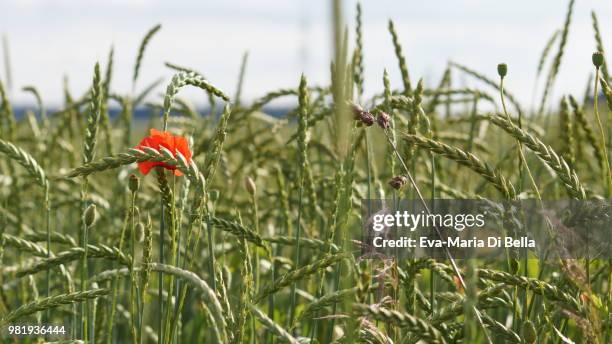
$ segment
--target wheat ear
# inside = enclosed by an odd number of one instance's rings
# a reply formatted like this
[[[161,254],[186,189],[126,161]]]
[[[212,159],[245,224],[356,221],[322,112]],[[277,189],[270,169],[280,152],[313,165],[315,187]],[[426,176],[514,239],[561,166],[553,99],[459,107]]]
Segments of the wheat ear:
[[[112,131],[108,109],[108,103],[110,91],[110,86],[112,78],[113,71],[114,55],[114,48],[112,45],[108,55],[108,59],[105,73],[105,77],[102,83],[102,100],[100,106],[100,120],[103,132],[104,132],[106,145],[106,150],[108,155],[112,155],[114,150],[113,146]]]
[[[254,244],[267,250],[268,248],[264,243],[260,235],[254,231],[244,226],[239,223],[230,221],[220,218],[211,216],[210,219],[211,225],[218,228],[228,232],[238,237]]]
[[[399,41],[399,38],[392,20],[389,20],[388,25],[388,29],[392,37],[392,40],[396,57],[397,58],[402,78],[404,89],[404,95],[409,96],[412,92],[412,88],[407,65],[406,60],[402,51],[402,47]]]
[[[144,147],[141,149],[131,148],[126,152],[113,156],[103,158],[99,160],[88,163],[74,169],[65,176],[71,178],[82,176],[87,176],[91,174],[138,162],[148,161],[163,162],[170,165],[175,166],[189,178],[191,182],[200,185],[203,183],[203,178],[196,164],[192,161],[187,161],[179,151],[175,157],[172,152],[163,147],[158,150],[148,147]]]
[[[106,289],[96,289],[94,290],[90,290],[79,292],[58,295],[36,300],[28,304],[22,306],[7,314],[0,320],[0,324],[3,325],[10,323],[22,317],[41,311],[57,307],[62,305],[71,304],[97,298],[106,295],[109,291]]]
[[[47,126],[48,122],[48,120],[45,107],[40,94],[38,90],[33,86],[26,86],[22,88],[23,91],[31,93],[35,98],[39,111],[40,115],[44,125]]]
[[[333,255],[329,255],[313,263],[291,271],[281,276],[271,285],[266,286],[254,299],[255,303],[258,303],[270,294],[275,293],[297,281],[307,277],[332,265],[346,258],[348,256],[344,254],[337,254]]]
[[[21,277],[29,275],[77,260],[83,257],[85,250],[81,247],[75,247],[59,253],[55,256],[41,260],[30,267],[26,267],[18,271],[16,275],[17,277]],[[90,244],[88,247],[87,258],[104,258],[117,261],[126,266],[130,264],[131,259],[130,255],[126,255],[117,248],[104,245],[96,246]]]
[[[99,63],[96,63],[94,70],[93,84],[91,91],[91,102],[88,116],[87,117],[87,125],[84,142],[84,163],[88,163],[92,161],[95,156],[95,152],[100,115],[100,111],[102,96],[102,89]]]
[[[6,135],[9,139],[13,139],[17,131],[17,125],[11,105],[6,91],[2,82],[0,80],[0,104],[1,102],[0,111],[0,129],[2,130],[6,130]],[[4,128],[4,121],[6,121],[6,128]],[[0,131],[1,134],[4,131]]]
[[[537,69],[536,76],[538,77],[540,76],[547,58],[554,44],[560,33],[560,31],[556,29],[547,42],[540,56],[540,57]]]
[[[251,304],[247,304],[252,314],[269,330],[286,342],[293,344],[298,344],[301,343],[288,332],[286,330],[276,323],[265,314],[253,305]]]
[[[161,24],[157,24],[148,31],[145,35],[143,39],[140,44],[133,72],[133,79],[132,77],[133,88],[135,88],[136,82],[138,78],[142,61],[144,56],[145,49],[152,38],[161,28]]]
[[[482,161],[473,154],[440,142],[430,139],[414,135],[404,134],[403,139],[415,145],[441,155],[456,162],[461,165],[469,168],[487,180],[507,198],[512,200],[515,196],[515,192],[512,184],[508,181],[498,172],[494,171],[492,167]]]
[[[499,115],[493,115],[489,117],[491,122],[502,129],[521,142],[528,148],[534,152],[548,166],[555,171],[563,183],[569,195],[577,199],[585,199],[585,191],[574,169],[571,168],[564,159],[555,152],[551,147],[546,145],[542,141],[509,122],[503,117]]]
[[[227,135],[226,133],[229,120],[232,112],[229,104],[227,104],[220,118],[217,126],[217,130],[215,136],[212,151],[208,154],[205,166],[204,173],[206,180],[212,180],[214,176],[217,167],[223,150],[223,146]]]
[[[559,301],[576,310],[580,310],[582,307],[579,301],[556,286],[548,283],[544,281],[519,275],[515,275],[505,272],[487,269],[478,269],[477,273],[479,277],[488,279],[494,281],[504,283],[510,285],[515,285],[546,297],[547,298],[555,301]]]
[[[15,248],[19,251],[26,252],[38,257],[48,257],[48,250],[33,242],[11,235],[7,233],[1,233],[0,240],[4,240],[4,245],[11,246]]]
[[[0,153],[2,153],[9,157],[9,159],[13,160],[24,167],[32,177],[34,177],[37,182],[41,187],[46,188],[48,184],[48,181],[45,173],[41,166],[38,163],[32,156],[22,149],[9,142],[0,139]]]
[[[549,74],[547,78],[546,83],[541,100],[539,108],[538,114],[542,114],[544,111],[548,97],[558,73],[560,68],[566,44],[572,17],[574,5],[575,0],[570,0],[569,3],[564,25],[562,32],[558,50],[556,55],[555,55],[553,63],[550,68]]]
[[[222,91],[208,82],[202,75],[192,72],[178,72],[173,77],[171,81],[167,87],[164,99],[164,109],[163,113],[164,129],[165,130],[172,105],[173,99],[181,88],[187,85],[189,85],[200,88],[222,99],[227,102],[229,101],[229,97]]]
[[[593,149],[594,154],[599,164],[598,166],[603,166],[604,162],[604,158],[601,149],[600,145],[597,143],[597,139],[592,129],[585,116],[583,108],[580,106],[574,97],[570,95],[569,98],[568,96],[576,120],[584,132],[587,140],[589,144]]]
[[[151,263],[150,268],[155,271],[173,275],[184,280],[202,292],[203,299],[212,309],[212,314],[218,327],[220,327],[220,332],[222,339],[226,338],[226,323],[223,315],[223,311],[220,303],[214,291],[209,287],[207,283],[194,273],[190,271],[181,269],[170,265],[155,263]]]
[[[410,332],[418,333],[421,337],[431,343],[444,343],[446,342],[439,331],[433,326],[427,322],[412,315],[374,305],[354,304],[353,309],[355,313],[365,316],[370,316],[377,320],[384,322],[391,323],[397,326],[404,328]]]

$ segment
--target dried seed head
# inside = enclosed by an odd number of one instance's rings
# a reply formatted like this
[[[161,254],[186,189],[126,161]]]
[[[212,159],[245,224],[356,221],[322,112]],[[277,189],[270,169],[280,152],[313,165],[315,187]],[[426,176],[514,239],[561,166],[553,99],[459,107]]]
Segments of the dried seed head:
[[[404,187],[406,184],[408,180],[407,179],[405,176],[400,175],[392,178],[388,183],[391,187],[397,190],[398,190]]]
[[[390,116],[386,113],[381,111],[378,116],[377,119],[377,123],[381,128],[385,130],[389,128],[390,124]]]
[[[131,174],[129,177],[128,186],[130,191],[133,193],[137,192],[139,190],[139,186],[140,184],[139,179],[135,174]]]
[[[135,232],[135,237],[138,242],[142,242],[144,241],[145,233],[145,227],[143,223],[141,222],[140,222],[136,225]]]
[[[84,213],[84,222],[87,227],[92,227],[96,220],[97,220],[97,216],[96,205],[92,203],[92,204],[87,207]]]
[[[523,325],[522,330],[523,337],[526,343],[531,344],[531,343],[535,343],[537,340],[537,333],[536,329],[534,325],[531,321],[527,320]]]
[[[592,54],[592,61],[595,67],[600,68],[604,63],[604,57],[602,52],[597,51]]]
[[[247,176],[245,179],[245,187],[247,191],[250,195],[254,195],[256,192],[256,185],[253,179],[252,178]]]
[[[507,64],[503,63],[499,63],[497,67],[498,75],[502,78],[504,78],[507,74],[508,68]]]
[[[358,106],[353,104],[352,109],[354,115],[354,119],[358,121],[362,124],[369,127],[373,125],[375,121],[375,120],[374,116],[370,113],[364,110]]]

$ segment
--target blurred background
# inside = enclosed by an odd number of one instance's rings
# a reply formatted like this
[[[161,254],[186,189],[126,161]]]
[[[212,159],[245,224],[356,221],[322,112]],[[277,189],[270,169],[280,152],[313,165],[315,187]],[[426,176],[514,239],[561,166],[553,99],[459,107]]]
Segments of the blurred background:
[[[9,48],[12,79],[11,100],[22,105],[33,104],[32,96],[21,91],[23,85],[36,85],[48,106],[60,105],[63,99],[62,86],[64,76],[68,77],[70,89],[78,97],[90,86],[95,60],[105,65],[110,46],[115,46],[115,72],[111,89],[123,94],[130,91],[133,66],[141,39],[148,29],[159,22],[163,28],[148,45],[140,75],[139,88],[161,77],[166,78],[158,92],[162,92],[173,71],[163,65],[167,61],[199,70],[212,82],[232,95],[236,87],[242,55],[247,50],[249,55],[242,100],[249,101],[273,89],[297,86],[302,71],[313,83],[328,83],[332,47],[331,1],[312,1],[236,0],[214,1],[189,0],[179,1],[147,0],[0,0],[0,30]],[[529,1],[452,0],[420,1],[362,0],[365,62],[365,93],[371,94],[382,88],[383,68],[389,69],[393,86],[400,86],[401,80],[387,26],[388,18],[394,19],[414,83],[421,76],[429,83],[437,83],[448,61],[457,62],[496,78],[496,65],[504,61],[510,66],[507,87],[525,104],[531,103],[538,60],[546,42],[554,31],[562,27],[568,1],[553,0]],[[612,50],[612,0],[578,0],[575,9],[566,52],[555,89],[555,95],[570,92],[581,97],[592,68],[591,55],[595,48],[590,13],[596,9],[600,22],[604,44]],[[353,34],[356,0],[344,1],[345,21]],[[181,94],[198,105],[205,103],[200,92],[184,90]],[[468,85],[474,81],[457,75],[455,79]],[[7,76],[3,66],[0,77],[6,84]],[[7,62],[3,55],[2,66]]]

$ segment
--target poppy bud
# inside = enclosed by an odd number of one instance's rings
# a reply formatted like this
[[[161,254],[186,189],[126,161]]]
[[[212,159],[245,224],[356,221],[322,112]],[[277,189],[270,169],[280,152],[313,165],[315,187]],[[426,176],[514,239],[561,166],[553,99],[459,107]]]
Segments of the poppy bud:
[[[87,227],[89,227],[93,226],[93,225],[97,219],[97,215],[96,206],[95,204],[90,204],[86,209],[84,213],[84,222]]]
[[[590,300],[590,298],[588,294],[583,292],[583,293],[580,294],[580,300],[584,303],[588,303]]]
[[[352,108],[354,119],[358,121],[367,126],[371,126],[374,124],[375,120],[374,116],[370,113],[362,109],[358,106],[353,104]]]
[[[140,222],[136,225],[135,232],[135,237],[137,241],[138,242],[142,242],[144,241],[145,233],[145,227],[143,223],[141,222]]]
[[[217,201],[219,198],[220,194],[219,190],[214,189],[216,190],[211,190],[209,193],[209,197],[210,199],[213,203]]]
[[[407,182],[408,181],[406,177],[401,175],[394,177],[387,183],[391,186],[391,187],[397,190],[401,189]]]
[[[254,195],[256,192],[256,187],[255,183],[251,177],[246,177],[245,180],[245,187],[247,191],[250,195]]]
[[[597,51],[592,54],[592,61],[595,66],[595,67],[599,68],[603,65],[604,61],[604,57],[602,52]]]
[[[139,179],[135,174],[131,174],[129,177],[128,186],[130,191],[133,193],[137,192],[139,189]]]
[[[502,78],[504,78],[507,74],[508,69],[507,64],[503,63],[499,63],[497,67],[498,75]]]
[[[510,270],[512,274],[516,274],[519,270],[520,266],[518,259],[510,259]]]
[[[533,323],[532,322],[528,320],[523,324],[522,331],[523,337],[526,343],[531,344],[531,343],[535,343],[537,339],[537,332],[535,327]]]
[[[464,293],[463,285],[460,278],[458,276],[454,275],[453,277],[453,281],[458,292],[463,293]]]
[[[377,122],[380,127],[385,130],[389,128],[390,124],[390,116],[386,113],[381,111],[378,116],[377,118]]]

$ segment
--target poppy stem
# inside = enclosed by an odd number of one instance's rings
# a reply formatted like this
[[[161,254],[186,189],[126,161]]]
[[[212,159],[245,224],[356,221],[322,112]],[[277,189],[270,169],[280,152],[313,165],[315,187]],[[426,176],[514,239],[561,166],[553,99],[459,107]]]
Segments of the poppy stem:
[[[158,337],[161,344],[163,344],[163,293],[163,272],[159,270],[158,295]],[[159,253],[159,260],[160,264],[164,264],[164,248],[165,226],[165,212],[163,199],[162,198],[161,207],[160,234]]]

